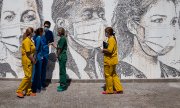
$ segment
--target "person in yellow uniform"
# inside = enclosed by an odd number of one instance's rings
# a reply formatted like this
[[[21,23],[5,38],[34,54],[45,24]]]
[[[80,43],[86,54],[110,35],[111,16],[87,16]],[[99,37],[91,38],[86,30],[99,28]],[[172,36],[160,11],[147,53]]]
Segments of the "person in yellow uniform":
[[[25,75],[23,79],[22,80],[22,81],[17,90],[16,93],[19,98],[23,98],[24,96],[23,92],[25,91],[25,95],[30,96],[34,96],[37,94],[32,93],[31,87],[32,83],[31,85],[32,72],[33,64],[37,63],[36,62],[34,56],[33,58],[35,51],[35,46],[32,40],[31,40],[33,32],[33,30],[30,26],[26,31],[23,37],[22,46],[22,64],[24,72],[24,76]]]
[[[105,34],[107,38],[108,36],[108,40],[106,44],[107,45],[103,45],[104,47],[102,51],[104,54],[104,71],[106,86],[106,90],[101,93],[103,94],[108,94],[119,93],[123,93],[123,88],[121,84],[120,80],[116,72],[116,66],[118,63],[118,51],[116,38],[115,38],[113,29],[111,27],[107,27],[105,30]],[[115,92],[114,90],[115,88]]]

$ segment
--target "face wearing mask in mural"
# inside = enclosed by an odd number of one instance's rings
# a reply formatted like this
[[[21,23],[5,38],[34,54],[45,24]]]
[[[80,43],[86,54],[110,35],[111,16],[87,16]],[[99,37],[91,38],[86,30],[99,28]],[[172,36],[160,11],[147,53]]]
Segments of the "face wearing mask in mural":
[[[77,22],[73,23],[74,33],[74,38],[77,42],[83,46],[87,47],[96,48],[101,46],[103,40],[103,36],[104,36],[102,31],[104,27],[104,21],[100,19],[95,19],[97,20],[85,21]]]
[[[159,56],[164,55],[171,51],[174,47],[176,38],[176,31],[178,27],[177,19],[178,20],[175,7],[173,2],[164,0],[161,0],[148,11],[142,18],[140,23],[137,23],[136,21],[137,27],[138,29],[136,30],[140,33],[137,33],[137,38],[143,50],[147,55],[154,56]],[[166,8],[170,11],[164,11],[163,8],[165,4],[166,6]]]
[[[73,38],[81,45],[89,49],[96,48],[101,46],[103,41],[105,24],[106,23],[105,16],[105,12],[103,6],[100,5],[103,5],[101,0],[89,0],[83,1],[85,0],[79,0],[74,8],[76,15],[72,14],[73,15],[74,15],[72,23],[73,29],[72,33],[70,34],[73,34]]]
[[[6,49],[8,51],[12,54],[14,54],[18,53],[21,44],[22,38],[22,34],[25,32],[26,28],[31,27],[36,28],[40,26],[40,19],[37,10],[37,8],[35,0],[18,0],[14,1],[10,0],[3,0],[3,4],[1,12],[1,24],[0,31],[2,36],[1,37],[1,41]]]

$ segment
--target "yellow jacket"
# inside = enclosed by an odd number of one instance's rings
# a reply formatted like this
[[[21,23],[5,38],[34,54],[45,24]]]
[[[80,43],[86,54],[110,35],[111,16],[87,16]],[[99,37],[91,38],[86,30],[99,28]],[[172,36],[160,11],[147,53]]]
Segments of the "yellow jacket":
[[[108,39],[108,43],[107,41],[108,45],[108,48],[107,49],[109,53],[107,54],[108,53],[104,53],[104,65],[114,65],[118,64],[118,52],[117,43],[114,36],[110,36]]]
[[[27,57],[26,53],[29,52],[31,53],[29,54],[34,54],[35,52],[35,46],[31,39],[27,37],[27,38],[23,40],[22,45],[22,64],[24,65],[28,65],[32,64],[30,59]]]

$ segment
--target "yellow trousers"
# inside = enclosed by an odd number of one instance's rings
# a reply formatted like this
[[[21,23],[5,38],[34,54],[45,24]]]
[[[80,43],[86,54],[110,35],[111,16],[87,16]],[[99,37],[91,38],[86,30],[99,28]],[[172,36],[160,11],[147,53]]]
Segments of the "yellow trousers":
[[[22,80],[22,81],[18,88],[16,92],[21,92],[21,94],[24,90],[26,94],[26,95],[30,95],[32,92],[31,86],[32,86],[31,80],[32,76],[32,64],[28,65],[23,65],[23,68],[25,76]]]
[[[113,93],[114,89],[113,91],[113,87],[116,91],[123,91],[123,88],[119,78],[116,72],[116,65],[108,66],[110,65],[104,65],[105,78],[106,84],[106,92],[111,93]]]

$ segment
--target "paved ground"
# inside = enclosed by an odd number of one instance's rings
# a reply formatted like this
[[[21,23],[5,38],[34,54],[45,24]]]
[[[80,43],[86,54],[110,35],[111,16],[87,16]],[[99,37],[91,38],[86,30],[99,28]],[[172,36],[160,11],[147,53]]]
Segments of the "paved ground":
[[[25,97],[24,99],[20,99],[16,97],[15,92],[20,82],[21,81],[8,81],[0,80],[0,108],[180,108],[180,82],[174,82],[169,83],[165,82],[164,83],[160,82],[156,83],[123,83],[124,89],[124,94],[103,95],[101,94],[103,83],[71,83],[67,91],[59,93],[56,90],[58,83],[53,83],[49,85],[46,91],[42,91],[41,93],[38,93],[36,97]]]

